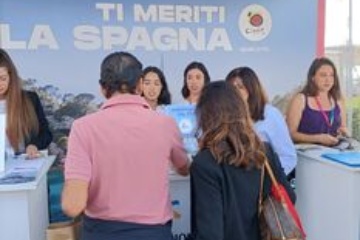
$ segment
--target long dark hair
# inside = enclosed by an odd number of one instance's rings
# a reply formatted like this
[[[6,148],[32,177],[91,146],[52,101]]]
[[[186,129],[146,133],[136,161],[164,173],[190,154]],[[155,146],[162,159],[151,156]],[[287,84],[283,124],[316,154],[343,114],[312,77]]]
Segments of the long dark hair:
[[[267,97],[258,77],[254,70],[248,67],[238,67],[229,72],[225,80],[228,82],[234,83],[235,79],[237,78],[241,79],[242,84],[246,89],[249,95],[247,101],[249,110],[252,118],[255,122],[259,120],[263,120],[264,116],[265,106],[268,101]]]
[[[163,72],[157,67],[153,66],[147,66],[143,71],[143,77],[145,77],[145,75],[151,72],[155,73],[158,77],[159,78],[162,85],[162,88],[160,94],[158,98],[158,104],[161,105],[166,105],[171,104],[171,95],[169,91],[165,76]]]
[[[22,82],[18,74],[16,67],[8,53],[3,49],[0,48],[0,67],[3,67],[7,69],[10,79],[8,89],[6,93],[7,130],[7,134],[10,143],[14,150],[18,152],[20,144],[26,139],[29,138],[31,134],[37,134],[39,130],[39,126],[36,114],[33,105],[30,100],[22,89]]]
[[[319,58],[314,59],[308,70],[307,79],[306,85],[304,87],[301,92],[302,93],[307,96],[317,96],[318,92],[318,88],[314,82],[313,79],[317,72],[322,66],[326,65],[330,66],[333,70],[334,78],[334,84],[332,88],[331,88],[329,92],[329,96],[336,100],[341,99],[341,95],[339,79],[338,74],[336,68],[334,64],[330,59],[323,57]]]
[[[192,62],[185,68],[183,78],[183,86],[181,92],[183,97],[185,98],[189,97],[190,93],[189,89],[187,85],[187,75],[189,71],[193,69],[197,69],[201,71],[203,73],[204,77],[204,85],[208,84],[210,81],[210,76],[207,69],[203,63],[194,61],[195,62]]]
[[[198,121],[198,130],[201,134],[199,138],[199,149],[208,148],[214,156],[218,163],[226,162],[231,165],[244,167],[251,166],[260,166],[264,160],[264,148],[262,143],[253,129],[252,121],[249,114],[246,104],[242,99],[238,91],[230,84],[224,81],[214,81],[205,86],[203,90],[196,108],[196,113]]]

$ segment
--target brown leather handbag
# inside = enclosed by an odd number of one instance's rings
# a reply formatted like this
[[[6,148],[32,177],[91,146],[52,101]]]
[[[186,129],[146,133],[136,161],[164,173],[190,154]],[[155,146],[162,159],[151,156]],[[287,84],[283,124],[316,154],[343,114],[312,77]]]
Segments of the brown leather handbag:
[[[300,219],[296,210],[288,195],[286,189],[277,181],[269,164],[267,158],[262,169],[259,199],[259,224],[262,240],[305,240],[306,237],[302,227]],[[272,182],[271,193],[263,200],[263,189],[265,170],[268,173]]]

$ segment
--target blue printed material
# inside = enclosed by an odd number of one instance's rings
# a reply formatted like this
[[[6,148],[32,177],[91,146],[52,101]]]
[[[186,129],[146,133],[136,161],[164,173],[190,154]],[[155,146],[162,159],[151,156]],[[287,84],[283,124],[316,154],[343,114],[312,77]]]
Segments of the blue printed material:
[[[327,153],[320,155],[323,157],[331,160],[348,166],[355,167],[360,167],[360,152],[341,152],[339,153]]]
[[[9,184],[14,184],[30,182],[35,181],[37,175],[40,171],[44,163],[44,159],[40,158],[37,159],[27,160],[25,155],[21,155],[17,157],[10,159],[7,160],[6,169],[5,173],[0,175],[0,185]]]
[[[11,184],[25,183],[35,181],[37,174],[37,172],[35,171],[28,171],[30,172],[16,173],[9,173],[2,177],[0,177],[0,185]]]
[[[174,118],[182,135],[183,141],[186,151],[190,154],[194,155],[198,149],[198,145],[197,140],[195,137],[196,127],[197,125],[195,113],[195,105],[189,104],[172,104],[174,105],[169,105],[165,107],[163,112],[168,115]]]

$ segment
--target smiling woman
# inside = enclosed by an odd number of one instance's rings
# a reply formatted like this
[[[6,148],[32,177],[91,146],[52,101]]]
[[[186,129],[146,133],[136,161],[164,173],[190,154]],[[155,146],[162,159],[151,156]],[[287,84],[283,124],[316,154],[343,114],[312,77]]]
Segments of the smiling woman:
[[[187,65],[187,66],[184,71],[184,81],[182,89],[182,94],[186,102],[192,104],[196,104],[200,96],[201,92],[205,85],[207,85],[210,81],[210,76],[207,69],[203,63],[194,61]]]
[[[146,100],[152,109],[156,110],[159,106],[163,105],[167,105],[171,103],[171,96],[167,84],[166,79],[162,71],[158,68],[153,66],[148,66],[150,67],[145,68],[143,72],[143,77],[141,85],[141,89],[142,95]]]
[[[306,84],[302,91],[294,97],[288,108],[287,117],[287,121],[292,138],[295,142],[310,143],[315,143],[328,146],[332,146],[337,144],[341,135],[347,135],[346,122],[346,114],[344,100],[341,94],[339,80],[337,71],[332,61],[326,58],[317,58],[312,63],[309,69]]]

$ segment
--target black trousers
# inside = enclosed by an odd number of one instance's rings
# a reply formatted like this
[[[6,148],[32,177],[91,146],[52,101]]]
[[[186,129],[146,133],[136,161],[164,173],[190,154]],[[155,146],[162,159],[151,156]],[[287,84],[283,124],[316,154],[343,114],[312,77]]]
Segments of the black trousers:
[[[81,240],[172,240],[172,235],[171,230],[172,222],[170,221],[165,224],[153,224],[155,225],[145,224],[133,223],[118,221],[94,219],[84,215],[83,220],[81,235]]]

